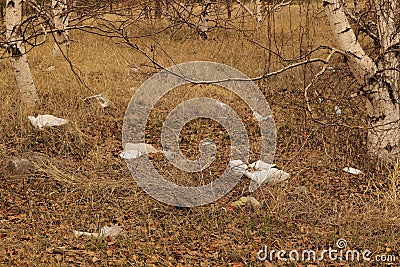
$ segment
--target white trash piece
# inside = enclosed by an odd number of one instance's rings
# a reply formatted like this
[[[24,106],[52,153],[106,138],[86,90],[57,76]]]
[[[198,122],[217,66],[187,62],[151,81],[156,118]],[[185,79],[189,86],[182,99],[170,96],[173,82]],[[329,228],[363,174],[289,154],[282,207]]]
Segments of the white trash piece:
[[[281,182],[287,180],[290,176],[290,174],[278,169],[275,164],[270,164],[263,161],[259,160],[248,165],[247,165],[240,160],[235,160],[228,162],[232,170],[237,173],[243,174],[252,180],[249,186],[249,191],[253,192],[264,182]],[[250,167],[254,170],[249,170]]]
[[[251,163],[253,164],[249,164],[249,167],[254,168],[256,170],[270,170],[268,169],[272,168],[276,166],[275,164],[270,164],[260,160],[256,160],[258,161]]]
[[[361,170],[356,169],[351,167],[346,167],[342,169],[344,171],[351,174],[358,175],[362,173]]]
[[[336,71],[336,69],[332,67],[327,67],[326,70],[332,71],[334,74]]]
[[[339,108],[341,107],[335,106],[335,111],[337,115],[341,115],[342,114],[342,110]]]
[[[244,174],[245,172],[248,168],[248,166],[240,160],[232,160],[234,161],[230,161],[229,164],[231,168],[232,171],[240,174]]]
[[[128,159],[135,159],[140,157],[145,154],[152,153],[160,153],[162,152],[154,148],[151,144],[141,143],[126,143],[125,146],[124,151],[119,154],[121,158]]]
[[[282,182],[286,180],[291,176],[287,173],[275,167],[273,167],[267,170],[260,170],[252,172],[247,171],[244,175],[252,180],[249,186],[249,190],[250,192],[254,192],[262,183],[267,182]]]
[[[91,96],[84,99],[84,101],[86,101],[94,99],[99,103],[102,108],[108,107],[109,106],[109,102],[108,98],[104,95],[102,94],[104,93],[99,93],[101,94]]]
[[[144,154],[143,153],[137,150],[132,150],[128,151],[124,151],[119,154],[120,157],[126,159],[135,159],[140,157]]]
[[[28,118],[33,126],[41,130],[45,127],[48,127],[59,126],[67,124],[69,121],[65,119],[59,118],[52,115],[44,114],[46,115],[39,115],[36,117],[32,116],[28,116]]]
[[[258,112],[254,111],[253,114],[254,118],[259,122],[266,120],[268,120],[272,118],[273,116],[272,114],[265,116],[260,115]]]
[[[108,237],[115,237],[119,235],[127,236],[123,233],[123,232],[122,228],[116,224],[115,224],[111,226],[104,226],[104,227],[100,229],[100,233],[93,233],[82,231],[73,230],[74,236],[77,238],[81,236],[86,236],[91,238]]]

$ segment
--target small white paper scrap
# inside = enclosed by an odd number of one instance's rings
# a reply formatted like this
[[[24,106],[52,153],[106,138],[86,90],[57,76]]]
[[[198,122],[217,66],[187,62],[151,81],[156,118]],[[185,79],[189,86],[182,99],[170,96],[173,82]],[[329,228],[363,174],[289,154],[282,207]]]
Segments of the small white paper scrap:
[[[347,167],[343,168],[343,170],[344,171],[351,174],[358,175],[361,173],[361,170],[356,169],[351,167]]]

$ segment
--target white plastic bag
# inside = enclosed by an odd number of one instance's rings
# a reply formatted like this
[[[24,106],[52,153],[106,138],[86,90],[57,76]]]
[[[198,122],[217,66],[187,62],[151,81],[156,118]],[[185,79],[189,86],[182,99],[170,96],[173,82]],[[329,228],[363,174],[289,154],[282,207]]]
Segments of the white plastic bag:
[[[100,94],[91,96],[84,99],[84,101],[86,101],[94,99],[98,102],[101,107],[104,108],[109,106],[109,101],[107,97],[102,93]]]
[[[232,171],[239,173],[244,175],[252,180],[249,186],[249,191],[253,192],[264,182],[281,182],[287,180],[290,176],[290,174],[278,169],[275,164],[270,164],[263,161],[259,160],[248,165],[247,165],[240,160],[234,160],[229,162]],[[249,170],[250,167],[253,170]]]
[[[255,111],[253,113],[254,118],[258,121],[260,122],[262,121],[271,119],[273,116],[272,114],[265,116],[260,115],[260,114]]]
[[[45,127],[48,127],[59,126],[67,124],[69,121],[65,119],[59,118],[52,115],[46,114],[44,115],[39,115],[36,117],[32,116],[28,116],[28,118],[33,126],[41,130]]]
[[[73,230],[74,236],[77,238],[81,236],[85,236],[93,238],[106,237],[115,237],[119,235],[127,236],[123,233],[123,232],[122,228],[116,224],[115,224],[111,226],[104,226],[104,227],[100,229],[100,233],[93,233],[82,231]]]
[[[140,157],[145,154],[152,153],[160,153],[162,152],[154,148],[151,144],[141,143],[126,143],[125,146],[124,151],[120,153],[120,157],[124,158],[125,159],[135,159]]]

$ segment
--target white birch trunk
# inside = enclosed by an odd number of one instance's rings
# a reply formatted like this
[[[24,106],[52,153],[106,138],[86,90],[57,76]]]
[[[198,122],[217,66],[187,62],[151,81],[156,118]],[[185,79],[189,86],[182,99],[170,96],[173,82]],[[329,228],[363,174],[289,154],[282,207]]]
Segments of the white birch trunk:
[[[385,53],[391,46],[397,43],[399,39],[394,25],[394,8],[391,14],[378,12],[378,28],[380,36],[382,48],[382,60],[376,64],[370,57],[365,54],[352,29],[343,10],[340,0],[325,0],[323,2],[333,33],[337,40],[341,49],[348,53],[351,65],[352,71],[360,83],[364,85],[366,92],[370,92],[367,97],[367,110],[370,121],[368,133],[368,148],[371,154],[386,162],[392,162],[398,158],[400,137],[399,124],[398,83],[398,72],[387,68],[398,67],[398,60],[395,53]],[[394,1],[384,1],[391,2],[395,5]]]
[[[208,20],[209,22],[208,8],[210,7],[211,3],[207,1],[204,6],[202,11],[200,15],[200,19],[198,28],[200,40],[201,39],[205,40],[208,39]]]
[[[256,14],[256,20],[257,22],[261,22],[263,17],[261,9],[262,9],[262,7],[261,0],[255,0]]]
[[[68,27],[68,23],[67,4],[67,0],[52,0],[53,19],[56,31],[54,35],[55,39],[55,44],[53,50],[53,56],[55,56],[61,47],[64,54],[68,54],[69,42],[69,38],[68,33],[65,29]]]
[[[22,0],[6,0],[6,38],[9,44],[8,49],[10,56],[11,65],[13,69],[17,85],[20,92],[21,101],[28,109],[33,108],[39,99],[36,90],[29,66],[24,43],[22,42],[22,38],[20,26],[22,18]]]
[[[368,141],[371,148],[377,147],[382,150],[381,153],[387,153],[390,158],[397,159],[399,151],[400,132],[399,123],[400,118],[399,105],[399,93],[398,89],[399,77],[398,66],[399,63],[398,52],[390,51],[395,45],[399,45],[399,34],[395,19],[398,14],[396,11],[397,7],[397,0],[386,1],[382,0],[375,0],[375,4],[377,12],[377,22],[379,38],[381,43],[381,49],[380,53],[382,56],[378,64],[378,68],[381,72],[377,78],[380,88],[374,96],[375,103],[371,103],[368,107],[371,111],[373,118],[377,118],[377,122],[371,126],[381,125],[370,130],[369,135],[371,136]]]

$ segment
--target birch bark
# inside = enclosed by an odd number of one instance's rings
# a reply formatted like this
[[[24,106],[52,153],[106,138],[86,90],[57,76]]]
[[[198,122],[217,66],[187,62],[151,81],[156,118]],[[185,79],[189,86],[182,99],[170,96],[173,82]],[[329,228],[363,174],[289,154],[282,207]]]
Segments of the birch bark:
[[[30,69],[26,54],[25,43],[24,45],[20,24],[21,26],[22,14],[22,0],[6,0],[6,38],[9,44],[8,49],[10,56],[11,67],[13,68],[17,86],[20,92],[21,102],[29,109],[34,107],[39,99]]]
[[[208,10],[211,4],[209,1],[206,1],[206,2],[200,15],[200,19],[198,29],[200,39],[206,40],[207,38],[208,40],[208,23],[209,19]]]
[[[357,39],[345,14],[340,0],[325,0],[323,3],[333,33],[341,49],[349,54],[351,69],[359,82],[364,87],[364,91],[368,92],[366,104],[369,118],[368,141],[368,147],[370,154],[386,162],[393,162],[398,159],[400,135],[399,121],[400,117],[399,108],[399,96],[398,89],[399,75],[397,70],[395,70],[398,66],[398,58],[396,53],[389,49],[399,44],[399,35],[396,31],[395,19],[396,1],[394,0],[389,1],[375,0],[379,38],[381,42],[381,57],[375,63],[364,51]]]
[[[56,42],[53,49],[53,56],[55,56],[61,47],[61,50],[62,48],[64,55],[68,53],[69,44],[69,40],[68,31],[67,33],[66,29],[68,26],[68,19],[67,8],[67,4],[66,0],[52,0],[52,9],[54,18],[53,18],[56,31],[54,37],[55,35],[55,42]]]
[[[261,0],[255,0],[256,14],[256,20],[257,22],[261,22],[263,17],[262,14],[261,8],[262,8]]]

